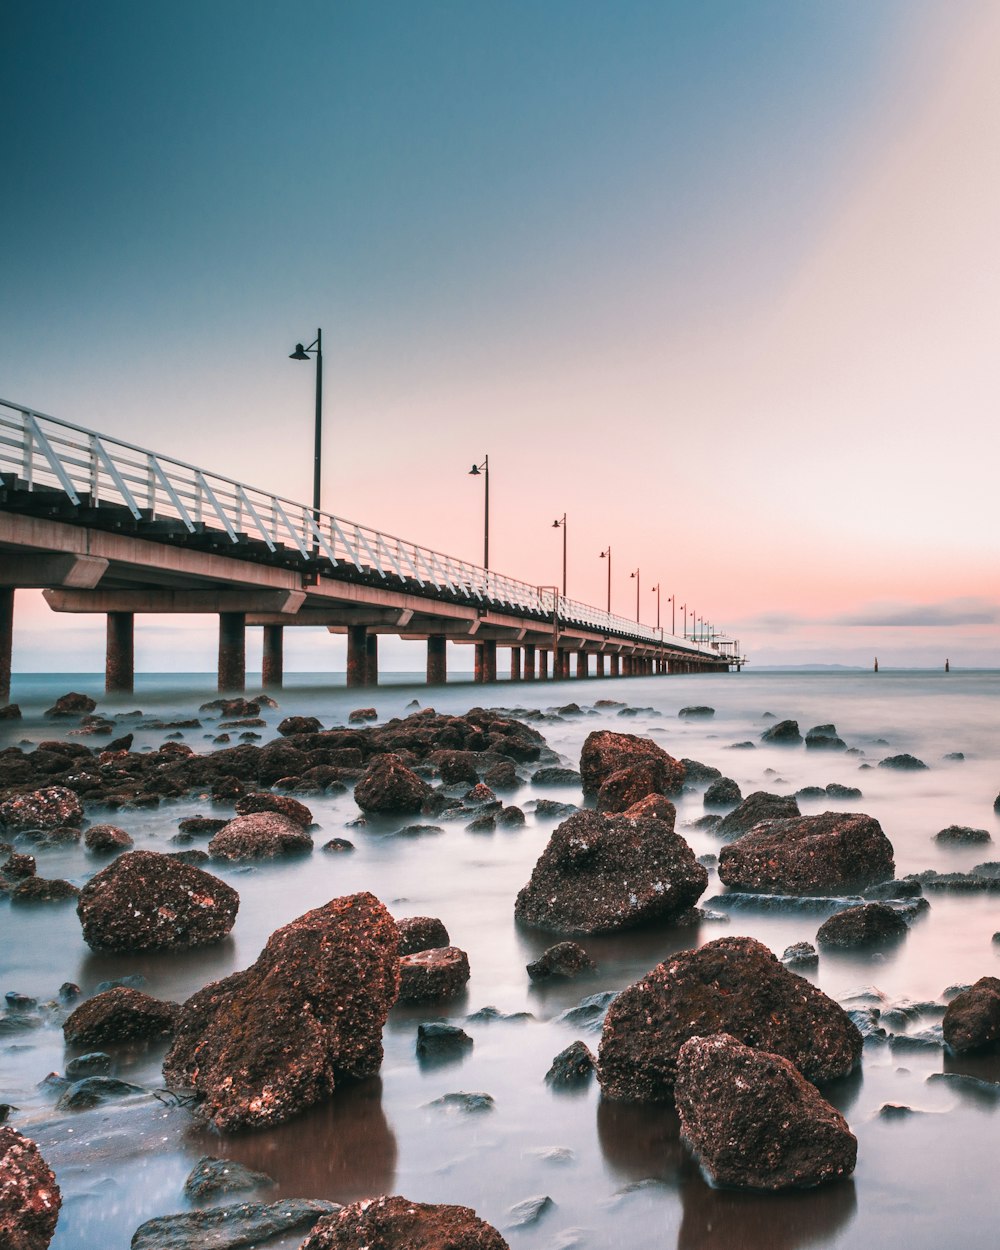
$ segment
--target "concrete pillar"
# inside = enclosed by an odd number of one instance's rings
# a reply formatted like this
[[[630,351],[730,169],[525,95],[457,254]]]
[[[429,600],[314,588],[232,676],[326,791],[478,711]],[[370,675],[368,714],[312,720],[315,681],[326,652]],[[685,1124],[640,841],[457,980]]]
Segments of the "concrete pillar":
[[[492,640],[481,644],[483,648],[483,681],[489,683],[495,683],[497,679],[497,642]]]
[[[595,662],[596,672],[595,674],[597,678],[605,678],[605,657],[604,653],[597,653]]]
[[[481,683],[485,680],[484,675],[484,643],[476,643],[474,646],[474,682]]]
[[[537,654],[538,666],[538,680],[548,680],[549,676],[548,667],[548,661],[549,653],[545,650],[539,650]]]
[[[346,683],[348,687],[359,687],[366,684],[367,668],[367,628],[362,625],[350,625],[347,629],[347,662]]]
[[[134,693],[134,614],[130,612],[115,611],[107,613],[105,689],[107,693]]]
[[[589,657],[587,652],[581,650],[577,652],[576,665],[576,675],[577,679],[585,679],[589,677]]]
[[[372,631],[366,635],[365,658],[365,685],[372,686],[378,686],[378,635]]]
[[[523,650],[523,680],[528,681],[534,681],[536,677],[536,648],[534,644],[525,644]]]
[[[220,612],[219,620],[218,690],[223,691],[243,692],[246,686],[245,675],[245,613],[237,612]]]
[[[565,651],[559,647],[553,648],[552,659],[552,680],[562,680],[564,677],[564,671],[566,655]]]
[[[262,684],[264,689],[280,689],[283,685],[283,625],[264,625],[263,630],[262,663]]]
[[[427,640],[427,684],[445,684],[447,680],[447,668],[446,653],[447,639],[443,636],[429,636]]]
[[[521,651],[520,647],[515,646],[511,648],[510,657],[510,677],[511,681],[521,681]]]
[[[623,676],[632,677],[635,671],[634,665],[635,663],[634,656],[622,656],[623,672]]]
[[[615,653],[609,657],[610,663],[610,676],[613,678],[618,678],[621,674],[621,658],[619,654]]]
[[[0,702],[8,704],[10,696],[12,653],[12,636],[14,597],[14,588],[0,588]]]

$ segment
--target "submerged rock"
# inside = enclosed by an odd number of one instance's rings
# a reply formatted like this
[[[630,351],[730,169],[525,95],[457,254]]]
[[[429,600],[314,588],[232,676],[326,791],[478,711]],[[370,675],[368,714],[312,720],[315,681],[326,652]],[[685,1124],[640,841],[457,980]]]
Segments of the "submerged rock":
[[[548,948],[535,960],[525,966],[531,980],[538,981],[553,979],[567,979],[595,969],[596,965],[582,946],[575,942],[565,941],[556,944]]]
[[[54,1234],[62,1199],[54,1174],[45,1161],[35,1143],[12,1128],[4,1126],[0,1128],[0,1245],[11,1250],[45,1250]]]
[[[185,1180],[183,1191],[187,1198],[198,1201],[223,1193],[242,1192],[275,1185],[276,1181],[265,1173],[252,1171],[235,1160],[204,1156],[197,1163]]]
[[[135,844],[132,837],[124,830],[116,826],[108,824],[100,824],[89,827],[84,836],[84,844],[88,850],[98,853],[111,853],[129,849]]]
[[[818,954],[814,946],[810,942],[803,941],[793,944],[786,948],[781,957],[781,963],[790,968],[807,967],[815,967],[818,963]]]
[[[301,1233],[313,1228],[322,1218],[330,1216],[341,1209],[337,1203],[317,1200],[287,1199],[271,1203],[248,1203],[198,1210],[154,1218],[141,1225],[133,1235],[129,1250],[225,1250],[262,1245],[283,1234]]]
[[[260,792],[243,795],[235,801],[234,808],[237,815],[250,815],[263,812],[273,812],[283,816],[304,830],[308,829],[313,822],[313,814],[306,805],[287,795],[280,795],[269,792]]]
[[[118,986],[103,991],[75,1008],[63,1024],[63,1032],[67,1044],[83,1047],[98,1046],[129,1041],[153,1039],[172,1036],[181,1010],[178,1004],[157,999],[135,988]]]
[[[761,742],[794,745],[802,742],[802,737],[797,720],[786,719],[778,722],[764,731],[761,735]]]
[[[900,913],[884,902],[872,902],[838,912],[825,921],[817,933],[817,941],[821,946],[844,949],[860,947],[883,946],[893,943],[905,936],[908,927],[906,921]]]
[[[743,797],[739,786],[734,779],[726,777],[720,777],[709,785],[704,794],[703,802],[706,808],[727,808],[734,807],[740,803]]]
[[[994,1046],[1000,1041],[1000,978],[987,976],[981,978],[967,989],[957,995],[949,1004],[942,1022],[944,1040],[954,1052],[963,1053]]]
[[[904,753],[882,759],[877,767],[907,771],[914,771],[925,770],[929,767],[920,759],[909,754]]]
[[[473,1048],[473,1040],[461,1027],[442,1022],[428,1022],[418,1025],[417,1037],[415,1046],[417,1057],[425,1061],[443,1061],[460,1057]]]
[[[991,834],[987,830],[962,826],[951,825],[941,830],[934,836],[934,840],[940,843],[966,845],[992,842]]]
[[[546,1083],[556,1087],[579,1086],[590,1081],[596,1069],[596,1058],[584,1042],[577,1040],[555,1056],[545,1077]]]
[[[397,1195],[371,1198],[346,1206],[337,1214],[322,1218],[299,1250],[438,1250],[508,1250],[507,1242],[493,1226],[478,1218],[472,1209],[456,1205],[418,1203]]]

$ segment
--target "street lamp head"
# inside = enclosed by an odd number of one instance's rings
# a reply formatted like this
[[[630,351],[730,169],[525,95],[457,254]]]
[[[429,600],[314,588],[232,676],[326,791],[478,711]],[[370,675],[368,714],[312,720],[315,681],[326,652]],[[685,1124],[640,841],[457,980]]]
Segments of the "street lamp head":
[[[560,528],[561,524],[558,520],[554,520],[552,524],[553,529],[554,528]]]
[[[634,579],[636,578],[638,574],[638,569],[630,574],[630,578]]]
[[[290,354],[289,358],[296,360],[308,360],[309,356],[301,343],[297,343],[294,352]]]
[[[479,466],[474,464],[469,471],[469,475],[480,475],[481,473]]]

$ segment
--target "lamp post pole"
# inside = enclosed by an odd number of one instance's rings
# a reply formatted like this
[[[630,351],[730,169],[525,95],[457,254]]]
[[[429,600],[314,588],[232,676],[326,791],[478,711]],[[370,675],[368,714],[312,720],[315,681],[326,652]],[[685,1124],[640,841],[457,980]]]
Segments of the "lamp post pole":
[[[565,599],[567,592],[567,515],[564,511],[563,517],[559,520],[554,520],[552,524],[552,528],[562,528],[563,532],[562,575],[562,594]]]
[[[640,620],[640,586],[641,580],[639,567],[630,576],[637,581],[636,592],[636,620],[638,624]]]
[[[661,585],[658,583],[652,590],[656,593],[657,599],[657,630],[660,630],[661,606]]]
[[[609,543],[608,548],[600,553],[601,558],[607,558],[607,612],[610,617],[611,610],[611,547]]]
[[[687,640],[687,604],[682,605],[683,619],[683,638]]]
[[[668,601],[671,605],[672,615],[672,623],[671,632],[672,636],[675,636],[676,608],[676,597],[674,593],[669,597]]]
[[[488,572],[489,566],[489,458],[487,453],[482,464],[474,464],[469,471],[470,476],[484,475],[484,551],[483,566]]]
[[[290,358],[296,360],[308,360],[310,355],[316,355],[316,374],[313,485],[313,507],[314,519],[318,525],[319,521],[321,490],[322,424],[322,331],[318,328],[316,338],[309,347],[304,347],[302,343],[297,344],[294,352],[290,354]]]

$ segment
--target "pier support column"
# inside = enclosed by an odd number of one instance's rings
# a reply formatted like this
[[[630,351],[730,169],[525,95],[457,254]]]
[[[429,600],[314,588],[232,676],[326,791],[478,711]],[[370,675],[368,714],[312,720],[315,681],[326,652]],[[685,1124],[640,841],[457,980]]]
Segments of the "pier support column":
[[[367,628],[362,625],[348,625],[347,630],[347,656],[346,683],[348,687],[359,687],[365,684],[367,671]]]
[[[245,676],[245,612],[220,612],[219,619],[218,690],[223,691],[244,692],[246,683]]]
[[[264,625],[263,630],[262,663],[262,684],[264,689],[281,689],[283,685],[283,625]]]
[[[378,686],[378,635],[372,631],[366,635],[365,646],[365,679],[364,684],[368,686]]]
[[[534,644],[525,644],[523,650],[523,680],[528,681],[534,681],[536,677],[536,648]]]
[[[554,681],[563,679],[566,654],[562,648],[557,647],[553,649],[552,658],[552,678]]]
[[[134,693],[134,614],[130,612],[115,611],[107,614],[105,689],[107,693]]]
[[[597,653],[595,660],[595,676],[598,678],[605,678],[605,655],[602,653]]]
[[[14,588],[0,588],[0,702],[8,704],[10,696],[11,670],[12,660]]]
[[[429,636],[427,640],[427,684],[445,684],[447,680],[447,670],[446,653],[447,639],[443,636]]]
[[[511,648],[510,655],[510,677],[511,681],[521,681],[521,648],[516,646]]]
[[[610,669],[610,676],[617,679],[621,674],[621,657],[617,654],[613,654],[609,657]]]
[[[576,675],[577,679],[587,679],[589,676],[589,657],[587,652],[582,650],[577,652],[576,663]]]
[[[538,667],[538,680],[548,680],[549,676],[548,667],[548,659],[549,653],[545,650],[541,650],[537,653]]]
[[[474,681],[481,684],[484,680],[484,643],[476,643],[474,646]]]
[[[481,644],[483,648],[483,681],[487,683],[495,683],[497,679],[497,642],[490,640]]]

